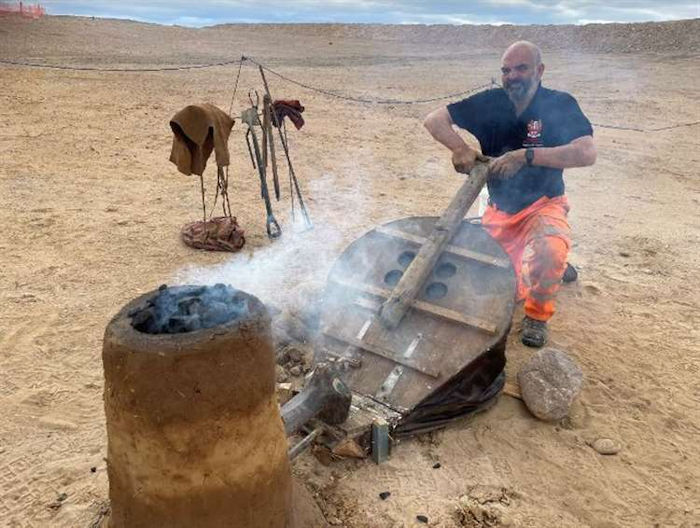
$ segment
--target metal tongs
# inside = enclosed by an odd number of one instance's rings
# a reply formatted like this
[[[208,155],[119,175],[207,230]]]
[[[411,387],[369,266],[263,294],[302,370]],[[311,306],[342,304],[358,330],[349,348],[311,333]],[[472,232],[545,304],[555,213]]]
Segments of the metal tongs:
[[[248,125],[248,129],[246,133],[246,140],[249,152],[254,168],[257,168],[259,174],[261,187],[261,196],[264,201],[267,215],[266,224],[266,230],[269,238],[274,239],[282,235],[282,230],[273,214],[266,178],[266,166],[268,133],[262,126],[259,119],[258,110],[260,99],[256,90],[254,103],[251,91],[249,98],[252,106],[244,111],[241,116],[242,121]],[[263,157],[255,129],[256,126],[260,126],[263,131],[263,139],[265,147],[265,153]],[[278,200],[279,198],[279,185],[276,176],[276,164],[272,166],[275,174],[275,192]],[[251,148],[251,137],[253,147]]]

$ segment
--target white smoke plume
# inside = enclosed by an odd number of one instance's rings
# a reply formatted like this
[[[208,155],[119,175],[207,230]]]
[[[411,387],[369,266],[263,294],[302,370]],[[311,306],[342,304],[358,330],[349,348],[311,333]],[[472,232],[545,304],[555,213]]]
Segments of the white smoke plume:
[[[310,215],[314,225],[313,229],[304,231],[301,218],[297,214],[297,226],[283,225],[283,235],[265,247],[257,248],[251,253],[238,253],[233,255],[224,263],[208,267],[191,265],[177,271],[173,279],[176,284],[209,285],[223,283],[257,296],[266,304],[271,304],[283,308],[293,302],[296,287],[303,284],[320,290],[324,287],[328,273],[346,245],[363,235],[366,229],[358,225],[356,230],[350,223],[367,216],[375,206],[375,199],[368,196],[372,193],[372,189],[362,190],[365,186],[357,185],[349,187],[344,182],[348,180],[335,173],[324,173],[321,177],[308,182],[305,195],[316,197],[310,207]],[[358,170],[350,159],[340,165],[338,172],[351,171],[357,175]],[[341,218],[342,225],[332,224],[333,219],[338,219],[337,209],[348,211],[348,215]],[[382,214],[388,219],[396,218],[398,214],[392,214],[391,207],[387,209],[384,204]]]

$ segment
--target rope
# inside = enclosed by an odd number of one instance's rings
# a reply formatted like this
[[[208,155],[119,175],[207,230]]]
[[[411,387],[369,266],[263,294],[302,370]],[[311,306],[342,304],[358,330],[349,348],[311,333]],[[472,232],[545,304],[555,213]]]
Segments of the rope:
[[[475,87],[465,91],[434,97],[423,99],[407,100],[385,99],[374,99],[354,97],[330,91],[303,83],[290,78],[258,62],[254,59],[250,57],[244,57],[244,59],[255,64],[266,71],[289,83],[294,84],[303,88],[336,98],[359,103],[370,104],[387,104],[389,105],[402,104],[408,105],[425,103],[464,96],[492,85],[489,83]]]
[[[693,126],[700,124],[700,121],[684,123],[654,128],[645,129],[636,127],[628,127],[616,125],[611,125],[595,123],[592,122],[591,125],[600,128],[615,129],[620,130],[642,132],[642,133],[663,131],[677,128]],[[492,85],[502,87],[502,85],[498,84],[493,78],[492,80]]]
[[[231,115],[238,85],[240,77],[242,67],[244,60],[245,62],[245,58],[246,57],[242,56],[239,60],[239,67],[235,82],[233,93],[231,100],[229,111],[229,115]]]
[[[247,61],[256,65],[275,76],[287,82],[318,93],[343,100],[366,104],[407,105],[414,104],[420,104],[462,97],[494,85],[499,86],[493,80],[489,83],[474,87],[468,90],[429,98],[409,100],[386,99],[353,97],[300,82],[284,75],[262,64],[251,57],[241,56],[240,59],[195,65],[186,65],[158,68],[129,69],[121,68],[103,68],[60,65],[51,65],[9,60],[0,60],[0,64],[48,69],[80,71],[115,72],[151,72],[178,71],[200,69],[237,64],[239,65],[229,112],[231,114],[243,63]],[[626,126],[592,123],[595,127],[645,133],[663,131],[700,125],[700,121],[690,122],[652,128],[626,127]]]
[[[128,69],[120,68],[106,68],[86,67],[62,65],[51,65],[45,64],[6,60],[0,60],[0,64],[40,68],[47,69],[82,71],[115,72],[155,72],[200,69],[221,66],[225,66],[243,62],[242,58],[237,60],[210,63],[197,65],[186,65],[170,67],[156,68],[145,68],[141,69],[135,68]]]
[[[590,123],[594,126],[601,128],[615,129],[620,130],[642,132],[656,132],[674,129],[684,127],[688,127],[698,125],[700,124],[700,121],[696,121],[694,122],[684,123],[660,127],[644,129],[635,127],[626,127],[622,126],[601,124],[595,123]]]

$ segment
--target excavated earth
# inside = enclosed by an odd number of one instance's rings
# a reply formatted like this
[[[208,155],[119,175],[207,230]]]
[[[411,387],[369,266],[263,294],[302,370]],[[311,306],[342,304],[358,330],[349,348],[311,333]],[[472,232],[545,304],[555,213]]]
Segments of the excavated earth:
[[[306,452],[293,466],[330,524],[352,528],[422,526],[447,527],[695,527],[700,523],[700,384],[700,297],[699,136],[700,122],[700,20],[626,25],[552,26],[477,26],[228,25],[197,29],[88,18],[54,17],[30,20],[0,17],[0,59],[84,68],[155,69],[235,60],[243,54],[300,83],[357,98],[394,100],[394,104],[363,104],[313,91],[267,73],[274,97],[301,99],[306,126],[289,130],[291,154],[315,228],[305,232],[291,224],[288,174],[282,170],[282,199],[272,204],[285,233],[275,243],[266,240],[264,208],[239,122],[231,135],[231,203],[248,241],[240,254],[196,252],[179,242],[179,226],[201,215],[198,179],[181,175],[168,161],[171,139],[168,119],[188,103],[210,102],[237,116],[247,106],[249,89],[263,90],[257,69],[245,64],[232,102],[238,65],[135,73],[0,65],[0,217],[2,223],[0,281],[0,525],[11,527],[71,527],[95,525],[107,509],[106,441],[102,393],[101,339],[108,320],[129,300],[164,283],[230,284],[261,297],[274,311],[280,347],[278,379],[287,391],[299,387],[309,366],[308,309],[341,249],[375,225],[405,216],[439,214],[460,184],[445,150],[431,140],[420,124],[428,111],[449,100],[401,105],[398,101],[429,99],[487,85],[498,72],[500,54],[508,43],[524,37],[538,42],[544,51],[545,85],[573,93],[594,124],[599,159],[594,167],[566,171],[574,244],[570,259],[579,269],[579,282],[562,287],[551,329],[551,343],[573,357],[584,373],[583,391],[569,418],[554,424],[536,421],[517,398],[503,395],[491,410],[440,432],[400,442],[387,463],[377,466],[366,460],[335,460]],[[518,312],[508,347],[507,379],[515,385],[518,366],[533,353],[517,341]],[[591,446],[603,437],[622,447],[616,455],[600,455]],[[215,169],[205,172],[210,204],[213,198]]]

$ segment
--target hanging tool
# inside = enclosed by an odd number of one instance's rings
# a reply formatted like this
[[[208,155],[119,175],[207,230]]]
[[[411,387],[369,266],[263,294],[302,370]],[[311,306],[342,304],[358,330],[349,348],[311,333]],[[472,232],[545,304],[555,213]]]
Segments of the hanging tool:
[[[252,158],[254,153],[254,160],[253,164],[257,169],[259,174],[261,185],[261,195],[265,204],[267,216],[266,223],[266,230],[269,238],[273,239],[279,237],[282,232],[280,227],[273,214],[266,178],[266,171],[260,147],[255,129],[256,126],[261,126],[258,114],[259,98],[256,92],[256,102],[253,102],[252,96],[249,93],[249,98],[251,103],[251,107],[243,112],[241,118],[248,126],[248,130],[246,133],[246,141]],[[251,137],[253,149],[251,149]]]
[[[300,187],[294,171],[289,152],[287,141],[282,132],[281,124],[278,120],[273,108],[271,108],[271,118],[272,122],[277,129],[279,133],[280,138],[287,161],[291,179],[299,201],[303,217],[306,225],[309,229],[313,227],[312,223],[302,197]],[[262,66],[259,65],[259,69],[264,85],[266,95],[272,100],[268,84]]]
[[[266,168],[268,159],[266,145],[269,147],[269,160],[272,167],[274,188],[277,201],[280,199],[280,188],[277,163],[276,158],[274,139],[272,121],[272,113],[273,111],[271,98],[267,93],[263,97],[263,145],[265,164]]]

